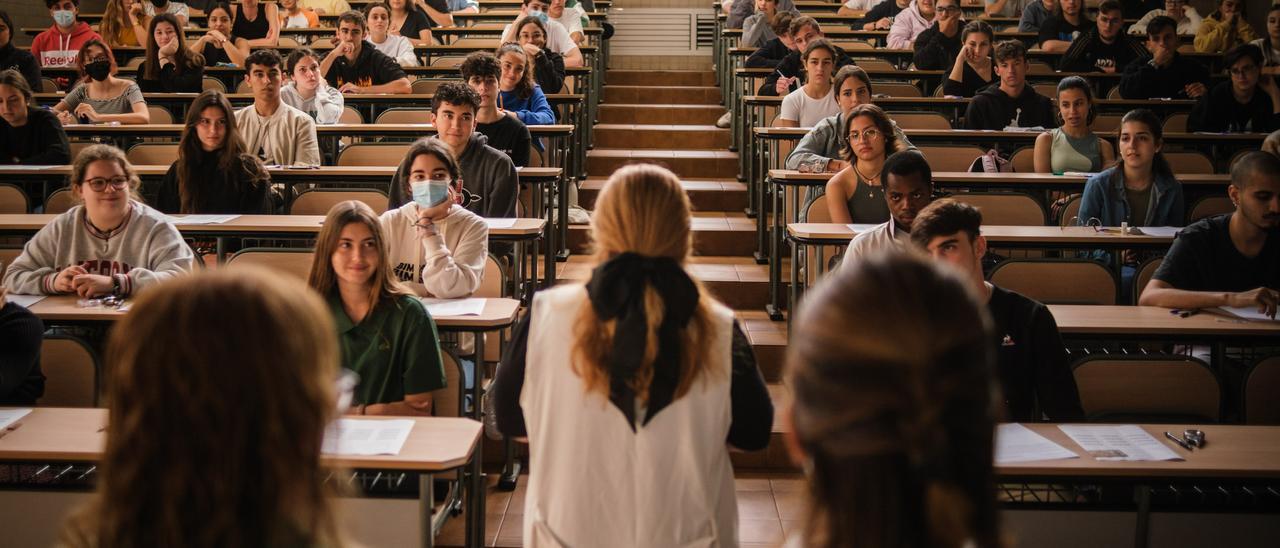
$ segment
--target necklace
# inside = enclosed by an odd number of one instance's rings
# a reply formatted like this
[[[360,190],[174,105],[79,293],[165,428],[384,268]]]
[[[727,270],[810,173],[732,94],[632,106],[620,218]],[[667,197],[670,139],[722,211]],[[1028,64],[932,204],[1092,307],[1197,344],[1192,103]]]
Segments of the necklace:
[[[874,187],[879,186],[878,181],[883,169],[879,172],[876,172],[873,176],[869,177],[865,175],[859,170],[856,161],[853,166],[856,174],[867,183],[868,191],[868,197],[874,197]],[[878,183],[873,186],[872,182]]]

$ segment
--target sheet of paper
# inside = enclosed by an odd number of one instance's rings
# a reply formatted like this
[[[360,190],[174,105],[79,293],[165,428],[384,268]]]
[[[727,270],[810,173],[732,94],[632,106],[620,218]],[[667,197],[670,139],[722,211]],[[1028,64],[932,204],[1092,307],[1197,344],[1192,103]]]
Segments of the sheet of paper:
[[[14,409],[0,409],[0,434],[13,424],[32,411],[30,408],[18,408]]]
[[[1276,321],[1278,318],[1273,318],[1264,314],[1260,313],[1256,307],[1231,307],[1223,306],[1218,309],[1234,317],[1255,321]]]
[[[996,464],[1002,464],[1035,461],[1079,458],[1075,453],[1051,441],[1020,424],[998,424],[996,435],[996,443],[995,460]]]
[[[1059,428],[1084,449],[1090,456],[1100,461],[1176,461],[1185,460],[1137,425],[1060,425]]]
[[[479,298],[447,299],[436,299],[424,298],[421,299],[427,310],[432,317],[451,317],[473,315],[480,315],[483,311],[487,299]]]
[[[1140,227],[1137,229],[1146,235],[1158,237],[1175,237],[1178,232],[1183,229],[1179,227]]]
[[[173,224],[180,225],[222,224],[237,219],[240,215],[185,215],[180,217],[168,216],[168,220]]]
[[[8,171],[37,171],[51,169],[56,166],[48,165],[5,165],[4,169]]]
[[[4,298],[9,302],[13,302],[25,308],[29,308],[47,297],[43,295],[33,295],[9,294]]]
[[[514,226],[516,222],[517,218],[485,218],[486,223],[490,229],[499,228],[510,228]]]
[[[414,420],[393,420],[338,419],[328,426],[321,452],[331,455],[398,455],[414,425]]]

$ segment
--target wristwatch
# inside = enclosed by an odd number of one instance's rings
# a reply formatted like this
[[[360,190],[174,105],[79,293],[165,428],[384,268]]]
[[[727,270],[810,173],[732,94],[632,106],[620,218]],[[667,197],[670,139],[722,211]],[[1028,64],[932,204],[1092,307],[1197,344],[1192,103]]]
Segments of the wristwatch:
[[[121,296],[121,284],[120,279],[118,275],[113,275],[111,276],[113,284],[112,294],[116,296]]]

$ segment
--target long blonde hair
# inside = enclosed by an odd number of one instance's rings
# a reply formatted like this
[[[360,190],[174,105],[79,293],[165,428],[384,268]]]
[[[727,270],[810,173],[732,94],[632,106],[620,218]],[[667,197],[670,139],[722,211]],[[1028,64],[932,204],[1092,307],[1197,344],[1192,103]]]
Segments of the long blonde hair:
[[[109,420],[97,496],[71,523],[66,534],[68,543],[103,547],[152,546],[256,546],[343,545],[343,538],[336,523],[333,496],[320,456],[326,424],[337,414],[335,385],[339,356],[332,320],[324,303],[307,289],[271,273],[250,267],[233,267],[172,280],[141,296],[130,313],[115,326],[109,342],[105,370]],[[216,344],[194,344],[192,337],[197,334]]]
[[[113,43],[116,39],[122,29],[130,27],[129,20],[129,15],[124,5],[124,0],[108,0],[106,3],[103,17],[99,25],[99,34],[110,44],[116,46],[122,46],[127,45],[122,43]],[[139,2],[144,0],[135,0]]]
[[[326,297],[336,289],[337,277],[332,265],[332,257],[338,245],[342,230],[350,223],[363,223],[373,235],[378,254],[378,261],[370,280],[369,304],[372,308],[382,299],[402,295],[412,295],[411,291],[397,280],[389,256],[389,246],[383,233],[378,216],[366,203],[350,200],[335,204],[327,214],[315,245],[312,264],[307,285]]]
[[[618,169],[607,181],[596,202],[596,209],[590,222],[594,263],[600,264],[619,254],[629,252],[648,257],[667,257],[684,264],[692,247],[690,203],[677,177],[667,169],[652,164],[631,164]],[[609,360],[616,320],[600,321],[589,300],[585,300],[579,311],[573,329],[572,370],[583,379],[588,391],[609,395]],[[687,393],[693,382],[706,372],[708,347],[702,337],[711,331],[711,306],[714,300],[694,278],[700,296],[698,306],[680,336],[682,353],[679,366],[679,378],[674,397],[678,398]],[[653,286],[645,286],[644,306],[648,330],[645,353],[637,374],[628,382],[640,400],[647,401],[649,385],[653,378],[659,328],[664,316],[662,300]]]

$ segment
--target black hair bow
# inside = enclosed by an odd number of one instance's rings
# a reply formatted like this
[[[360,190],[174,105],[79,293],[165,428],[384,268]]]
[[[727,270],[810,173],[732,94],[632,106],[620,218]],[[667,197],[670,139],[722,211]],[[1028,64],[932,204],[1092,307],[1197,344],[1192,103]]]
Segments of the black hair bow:
[[[646,415],[641,425],[645,425],[672,401],[679,380],[681,348],[680,331],[687,325],[699,302],[699,291],[677,260],[664,257],[648,257],[633,253],[623,253],[596,267],[586,287],[593,309],[601,321],[617,320],[608,364],[610,379],[610,401],[623,412],[634,432],[635,428],[635,392],[629,384],[641,366],[647,344],[647,324],[644,303],[644,288],[652,285],[664,303],[665,313],[658,331],[658,346],[654,362]]]

